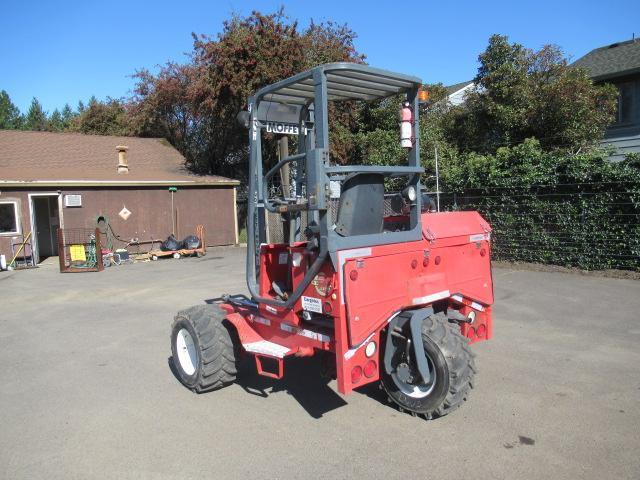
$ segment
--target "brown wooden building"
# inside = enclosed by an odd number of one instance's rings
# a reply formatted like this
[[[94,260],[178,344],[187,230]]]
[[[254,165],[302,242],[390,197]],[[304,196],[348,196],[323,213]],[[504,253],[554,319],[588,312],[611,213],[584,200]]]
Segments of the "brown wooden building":
[[[136,239],[141,242],[165,238],[174,231],[180,239],[194,232],[196,225],[205,225],[207,245],[225,245],[237,243],[238,235],[235,201],[238,181],[216,176],[196,176],[185,170],[185,158],[164,139],[100,136],[78,134],[0,130],[0,253],[11,259],[11,244],[32,232],[33,257],[38,261],[57,254],[56,228],[93,228],[98,216],[106,216],[116,234],[126,240]]]

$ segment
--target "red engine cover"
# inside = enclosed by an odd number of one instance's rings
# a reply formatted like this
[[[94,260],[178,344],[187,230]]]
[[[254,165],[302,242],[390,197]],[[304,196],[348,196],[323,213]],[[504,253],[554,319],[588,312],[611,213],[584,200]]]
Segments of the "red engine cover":
[[[378,328],[396,311],[432,303],[458,294],[486,305],[493,304],[493,292],[491,279],[489,250],[490,226],[477,212],[449,212],[434,214],[423,214],[424,241],[385,246],[371,247],[369,255],[347,260],[344,265],[344,288],[350,346],[357,345]]]

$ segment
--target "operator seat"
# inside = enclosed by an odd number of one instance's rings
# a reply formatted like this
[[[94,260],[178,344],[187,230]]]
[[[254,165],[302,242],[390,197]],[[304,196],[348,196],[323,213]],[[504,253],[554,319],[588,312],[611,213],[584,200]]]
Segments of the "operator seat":
[[[384,175],[375,173],[356,173],[347,177],[342,186],[336,222],[335,231],[342,236],[349,236],[371,234],[382,234],[384,224]]]

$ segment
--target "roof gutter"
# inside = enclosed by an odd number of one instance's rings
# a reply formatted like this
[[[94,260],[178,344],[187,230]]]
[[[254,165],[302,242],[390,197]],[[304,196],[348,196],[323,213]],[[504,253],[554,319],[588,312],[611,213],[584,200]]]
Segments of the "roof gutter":
[[[613,72],[591,77],[593,81],[598,82],[620,78],[640,73],[640,67],[636,67],[630,69],[619,71]]]
[[[97,186],[101,187],[110,186],[118,187],[133,186],[190,186],[194,187],[211,186],[237,186],[241,183],[236,180],[232,180],[201,182],[178,180],[173,181],[167,180],[108,180],[104,181],[96,180],[22,180],[0,180],[0,187],[12,187],[16,188],[25,187],[92,187]]]

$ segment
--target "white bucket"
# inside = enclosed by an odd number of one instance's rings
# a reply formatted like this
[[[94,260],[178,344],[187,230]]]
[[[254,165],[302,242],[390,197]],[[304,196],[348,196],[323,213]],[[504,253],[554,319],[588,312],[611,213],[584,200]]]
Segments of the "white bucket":
[[[0,255],[0,270],[7,270],[6,259],[5,255]]]

